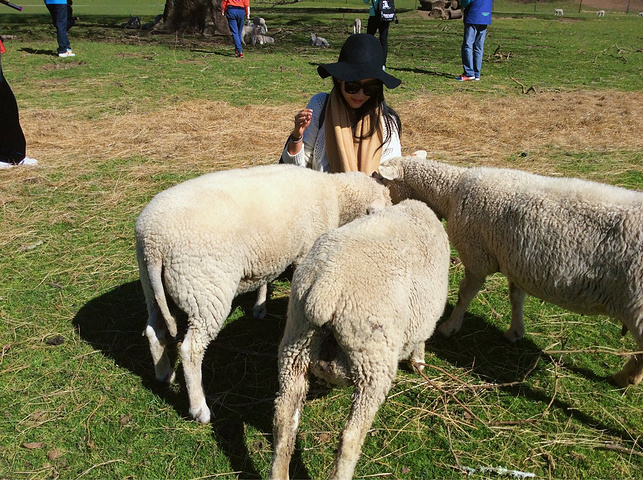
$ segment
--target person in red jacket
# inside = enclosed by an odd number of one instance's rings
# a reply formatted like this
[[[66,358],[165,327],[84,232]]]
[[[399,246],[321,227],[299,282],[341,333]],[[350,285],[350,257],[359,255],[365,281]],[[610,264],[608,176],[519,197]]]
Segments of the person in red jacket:
[[[37,161],[26,156],[26,143],[24,135],[19,122],[18,106],[15,97],[4,76],[2,71],[1,60],[2,54],[6,52],[5,48],[0,39],[0,168],[9,168],[15,165],[35,165]]]
[[[222,15],[225,15],[228,22],[235,46],[235,57],[243,58],[242,45],[243,26],[246,18],[250,19],[250,9],[249,0],[222,0]]]

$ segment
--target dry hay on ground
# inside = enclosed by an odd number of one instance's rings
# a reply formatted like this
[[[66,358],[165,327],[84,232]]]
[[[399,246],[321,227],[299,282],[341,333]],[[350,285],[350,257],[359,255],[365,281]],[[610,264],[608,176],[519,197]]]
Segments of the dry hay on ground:
[[[408,102],[393,105],[403,121],[402,152],[407,155],[418,149],[425,149],[436,158],[447,161],[495,165],[506,163],[508,157],[528,151],[526,168],[547,173],[547,156],[552,152],[581,153],[586,152],[643,151],[643,95],[639,93],[607,92],[570,92],[499,98],[458,95],[447,96],[425,95]],[[237,107],[219,102],[200,101],[187,103],[152,112],[131,112],[97,120],[80,119],[74,110],[51,111],[29,110],[22,112],[22,122],[28,142],[28,155],[39,159],[43,168],[114,159],[143,158],[160,170],[174,170],[183,166],[199,170],[213,170],[276,162],[292,126],[292,119],[300,105],[270,106],[256,105]],[[66,125],[66,136],[59,136],[58,125]]]

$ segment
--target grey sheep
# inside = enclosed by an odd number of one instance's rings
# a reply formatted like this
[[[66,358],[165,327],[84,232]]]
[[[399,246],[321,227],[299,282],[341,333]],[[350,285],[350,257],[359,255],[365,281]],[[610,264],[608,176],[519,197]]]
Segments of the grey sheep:
[[[324,38],[313,33],[311,33],[311,45],[317,47],[323,48],[327,48],[330,46],[328,41]]]
[[[157,379],[164,382],[172,381],[175,375],[166,351],[167,332],[174,338],[177,334],[176,320],[168,308],[168,296],[188,317],[188,329],[180,349],[190,407],[190,414],[200,422],[208,424],[210,417],[201,380],[201,363],[207,346],[218,334],[230,311],[232,302],[236,295],[264,287],[292,264],[297,264],[309,250],[319,235],[368,213],[369,209],[381,208],[390,203],[388,190],[373,179],[360,172],[327,174],[289,165],[269,165],[210,173],[179,184],[156,195],[139,215],[135,228],[137,260],[149,316],[145,333],[149,342]]]
[[[400,360],[424,361],[425,340],[431,336],[444,310],[447,298],[450,250],[447,235],[437,215],[421,202],[409,200],[389,207],[322,235],[295,271],[292,282],[285,332],[279,348],[279,393],[275,403],[274,428],[274,452],[270,478],[283,480],[288,478],[289,463],[294,447],[297,428],[308,386],[308,375],[312,373],[332,383],[354,385],[351,411],[342,434],[330,479],[352,479],[365,436],[390,389]]]
[[[465,276],[460,285],[457,303],[448,321],[438,328],[447,337],[460,329],[466,309],[490,273],[501,272],[508,278],[512,314],[510,327],[504,336],[513,343],[524,336],[523,306],[526,293],[578,313],[590,315],[604,314],[619,320],[643,350],[643,193],[603,184],[571,178],[550,178],[516,170],[480,167],[464,168],[416,157],[391,159],[380,166],[379,173],[389,187],[394,202],[406,197],[423,201],[447,222],[447,232],[465,267]],[[639,384],[643,377],[643,354],[632,355],[622,370],[611,377],[617,385]]]

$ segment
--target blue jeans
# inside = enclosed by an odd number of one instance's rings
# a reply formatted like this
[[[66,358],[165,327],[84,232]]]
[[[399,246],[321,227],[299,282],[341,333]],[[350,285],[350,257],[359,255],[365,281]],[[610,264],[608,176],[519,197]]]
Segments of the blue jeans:
[[[229,26],[235,46],[236,52],[242,53],[242,49],[241,36],[243,32],[243,28],[245,21],[245,9],[240,7],[229,7],[226,8],[225,15],[228,22]]]
[[[71,48],[67,32],[70,27],[68,23],[68,6],[65,4],[48,4],[47,7],[50,12],[53,22],[57,32],[58,53],[63,53]]]
[[[466,76],[479,78],[482,64],[484,45],[488,25],[465,24],[464,25],[464,36],[461,49],[461,53],[463,68],[463,74]]]

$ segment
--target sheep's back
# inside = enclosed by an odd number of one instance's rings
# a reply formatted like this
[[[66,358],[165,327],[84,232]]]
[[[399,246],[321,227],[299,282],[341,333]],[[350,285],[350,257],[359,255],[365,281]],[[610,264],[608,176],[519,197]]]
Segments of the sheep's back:
[[[335,187],[326,174],[295,166],[275,165],[211,173],[185,182],[158,194],[141,213],[136,225],[137,240],[149,256],[156,252],[167,266],[173,264],[180,270],[182,264],[194,264],[193,259],[201,259],[202,269],[212,269],[212,274],[232,274],[246,277],[252,285],[282,271],[297,257],[306,253],[317,236],[337,224],[339,216]],[[233,267],[239,271],[230,272]]]
[[[355,339],[356,345],[342,345],[346,348],[357,348],[364,338],[378,339],[381,344],[400,348],[412,339],[425,339],[430,336],[446,302],[449,258],[448,240],[439,219],[425,205],[415,201],[406,201],[326,233],[317,240],[294,274],[290,300],[296,302],[309,322],[318,326],[329,324],[334,330],[346,333],[342,338]]]

